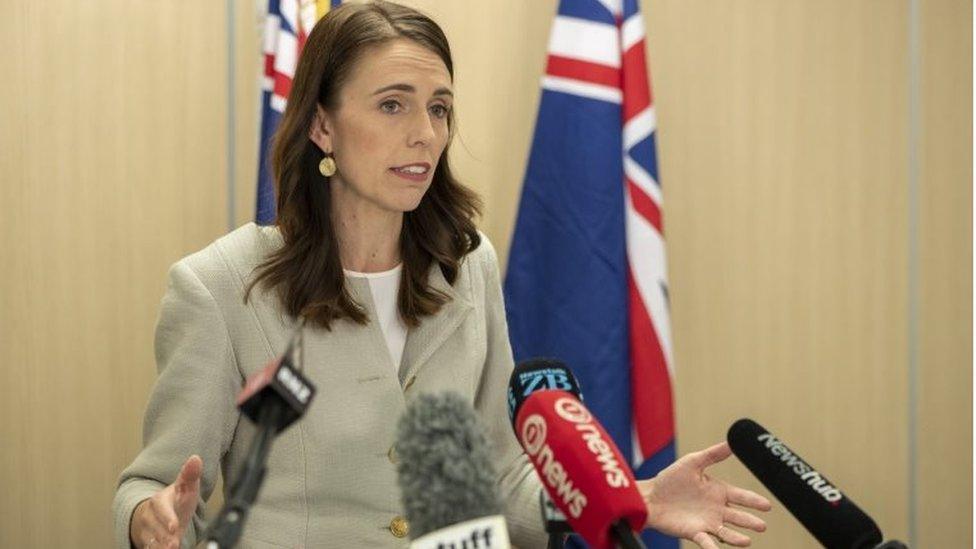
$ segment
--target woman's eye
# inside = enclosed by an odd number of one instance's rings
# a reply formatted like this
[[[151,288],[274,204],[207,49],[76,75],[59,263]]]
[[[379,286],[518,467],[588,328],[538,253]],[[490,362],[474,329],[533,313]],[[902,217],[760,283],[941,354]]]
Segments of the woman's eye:
[[[438,118],[445,118],[449,112],[449,108],[443,105],[435,105],[431,107],[432,113]]]
[[[390,114],[395,114],[399,111],[401,107],[398,101],[392,100],[388,100],[381,103],[380,107],[385,113]]]

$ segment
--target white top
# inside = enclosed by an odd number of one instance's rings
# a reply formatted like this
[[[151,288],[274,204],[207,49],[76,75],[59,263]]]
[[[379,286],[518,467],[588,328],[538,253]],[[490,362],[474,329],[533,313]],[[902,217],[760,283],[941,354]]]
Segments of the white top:
[[[394,367],[398,372],[407,336],[407,327],[399,316],[397,304],[398,291],[402,272],[402,263],[390,270],[376,273],[362,273],[343,269],[347,276],[367,279],[376,311],[377,317],[389,351]]]

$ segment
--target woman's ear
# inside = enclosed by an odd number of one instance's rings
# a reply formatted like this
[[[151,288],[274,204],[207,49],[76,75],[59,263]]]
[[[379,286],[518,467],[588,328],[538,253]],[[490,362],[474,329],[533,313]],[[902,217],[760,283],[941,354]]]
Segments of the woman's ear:
[[[321,105],[317,105],[315,114],[309,132],[309,139],[321,149],[323,153],[330,153],[334,151],[332,139],[333,134],[331,121],[328,115]]]

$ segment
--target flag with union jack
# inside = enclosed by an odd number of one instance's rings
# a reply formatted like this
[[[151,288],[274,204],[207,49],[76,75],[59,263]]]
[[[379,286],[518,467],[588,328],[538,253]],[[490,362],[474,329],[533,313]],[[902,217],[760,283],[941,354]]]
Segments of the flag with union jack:
[[[259,151],[259,162],[255,222],[261,225],[274,224],[276,204],[273,178],[269,163],[271,139],[284,112],[300,53],[309,33],[318,19],[328,12],[329,8],[338,6],[342,0],[268,0],[263,33],[263,43],[264,69],[262,81],[262,106]]]
[[[517,360],[543,355],[564,360],[577,374],[586,403],[597,415],[631,462],[639,478],[650,478],[674,460],[675,444],[671,378],[672,362],[671,335],[662,216],[662,193],[657,171],[655,136],[656,121],[645,57],[645,31],[637,0],[561,0],[552,29],[537,121],[504,284],[511,340]],[[678,548],[678,540],[650,531],[644,535],[651,547]]]

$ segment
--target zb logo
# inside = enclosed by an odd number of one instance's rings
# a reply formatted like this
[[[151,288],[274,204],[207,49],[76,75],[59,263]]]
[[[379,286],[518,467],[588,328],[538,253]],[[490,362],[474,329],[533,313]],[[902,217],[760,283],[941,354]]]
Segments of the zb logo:
[[[562,390],[572,392],[574,388],[566,372],[555,370],[544,370],[535,372],[523,374],[528,379],[524,386],[524,397],[538,390]]]

